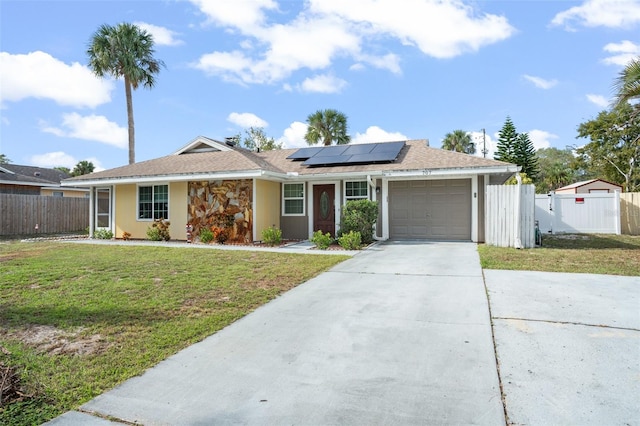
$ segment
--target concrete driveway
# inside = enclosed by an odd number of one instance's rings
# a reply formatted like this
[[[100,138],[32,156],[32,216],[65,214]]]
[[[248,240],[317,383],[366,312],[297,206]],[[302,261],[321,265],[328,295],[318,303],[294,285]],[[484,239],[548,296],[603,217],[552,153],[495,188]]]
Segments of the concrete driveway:
[[[513,424],[640,425],[640,278],[577,274],[481,270],[475,243],[394,242],[382,244],[357,255],[321,275],[301,285],[216,334],[166,360],[139,376],[50,422],[55,425],[108,425],[120,421],[149,425],[244,424],[358,425]]]
[[[296,288],[216,334],[164,361],[141,376],[132,379],[82,406],[82,412],[68,413],[50,422],[57,425],[110,424],[106,418],[149,425],[240,424],[362,425],[453,424],[505,424],[498,378],[487,301],[475,243],[388,243],[366,251]]]
[[[495,339],[508,421],[512,424],[543,425],[554,424],[571,425],[640,425],[640,278],[583,274],[567,274],[540,272],[484,270],[493,319]]]

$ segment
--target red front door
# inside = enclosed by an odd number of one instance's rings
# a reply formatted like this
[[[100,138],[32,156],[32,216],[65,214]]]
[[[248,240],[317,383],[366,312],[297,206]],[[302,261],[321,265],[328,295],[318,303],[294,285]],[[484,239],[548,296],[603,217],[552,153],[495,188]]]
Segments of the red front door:
[[[334,204],[335,196],[335,185],[315,185],[313,192],[313,206],[314,222],[313,231],[321,230],[325,235],[328,231],[333,237],[335,232],[335,208]]]

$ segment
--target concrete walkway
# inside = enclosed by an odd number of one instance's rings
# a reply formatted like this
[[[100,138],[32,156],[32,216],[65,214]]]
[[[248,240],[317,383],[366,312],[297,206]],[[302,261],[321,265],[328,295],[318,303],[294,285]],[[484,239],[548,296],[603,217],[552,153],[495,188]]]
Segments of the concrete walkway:
[[[487,300],[476,245],[471,243],[402,243],[379,244],[338,265],[331,270],[299,286],[214,335],[164,361],[141,376],[133,378],[82,406],[80,412],[71,412],[51,421],[52,425],[100,425],[123,421],[148,425],[241,424],[361,425],[454,424],[505,425]]]

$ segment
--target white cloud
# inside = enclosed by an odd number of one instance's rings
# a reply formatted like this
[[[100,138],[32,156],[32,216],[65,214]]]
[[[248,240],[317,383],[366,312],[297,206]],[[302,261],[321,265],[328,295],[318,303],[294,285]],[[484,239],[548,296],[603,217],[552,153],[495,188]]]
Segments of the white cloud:
[[[557,85],[558,81],[554,79],[555,80],[547,80],[540,77],[533,76],[524,74],[523,77],[527,80],[534,84],[536,87],[547,90]]]
[[[392,39],[404,45],[415,46],[427,55],[439,58],[450,58],[469,52],[477,52],[481,47],[509,38],[515,31],[504,16],[482,13],[458,0],[404,0],[399,7],[397,0],[361,0],[357,1],[329,0],[304,2],[300,13],[286,23],[270,23],[266,12],[279,12],[277,4],[271,0],[215,2],[202,0],[191,0],[207,18],[208,22],[224,27],[230,32],[248,37],[238,44],[242,50],[216,51],[201,56],[192,66],[210,75],[216,75],[228,81],[244,84],[268,84],[287,79],[294,72],[301,69],[322,70],[330,67],[337,58],[350,58],[357,62],[401,74],[400,59],[395,53],[379,52],[381,39]]]
[[[640,3],[635,0],[587,0],[579,6],[575,6],[559,13],[554,17],[551,23],[553,25],[563,26],[568,30],[574,30],[573,23],[587,27],[629,28],[640,22]]]
[[[363,143],[384,142],[403,141],[409,139],[405,135],[399,132],[388,132],[377,126],[371,126],[363,133],[356,133],[356,135],[352,137],[351,143],[356,144]]]
[[[594,104],[602,108],[606,108],[609,106],[609,102],[604,96],[600,95],[591,94],[587,94],[586,96],[589,101]]]
[[[227,118],[228,121],[239,126],[243,128],[257,127],[261,127],[263,128],[268,126],[268,122],[267,122],[256,115],[252,113],[240,113],[232,112]]]
[[[111,101],[111,92],[114,88],[114,81],[97,78],[89,69],[76,62],[69,65],[40,50],[26,54],[18,54],[14,55],[6,52],[0,52],[0,75],[2,75],[2,83],[0,87],[0,104],[9,101],[20,101],[27,98],[49,99],[61,105],[92,108]]]
[[[551,144],[550,140],[559,138],[554,134],[541,130],[535,129],[528,132],[530,140],[531,140],[536,150],[543,148],[550,148]]]
[[[298,87],[299,90],[303,92],[324,93],[339,93],[346,87],[347,83],[346,81],[331,75],[318,75],[313,77],[305,79]]]
[[[134,26],[135,25],[151,34],[153,38],[155,45],[162,46],[175,46],[183,44],[183,41],[177,38],[178,34],[175,32],[166,28],[150,24],[143,22],[134,22]]]
[[[608,65],[612,65],[625,66],[633,59],[640,56],[640,46],[628,40],[625,40],[619,43],[610,43],[604,46],[603,50],[612,54],[614,54],[602,60],[602,62]]]
[[[41,130],[45,132],[53,134],[60,137],[67,137],[100,142],[114,146],[125,150],[128,146],[128,132],[126,128],[120,127],[115,123],[109,121],[106,117],[96,115],[82,116],[77,113],[69,113],[63,115],[63,121],[60,127],[54,127],[50,126],[45,123],[41,123]]]
[[[61,151],[47,153],[34,155],[29,158],[29,164],[35,166],[47,168],[62,167],[66,167],[72,170],[78,163],[78,162],[83,160],[78,160],[72,156]],[[83,159],[92,163],[93,163],[95,172],[105,170],[98,159],[94,157]]]
[[[282,144],[284,148],[298,148],[305,147],[309,146],[304,137],[307,131],[307,124],[301,122],[295,121],[283,132],[283,136],[276,141]]]

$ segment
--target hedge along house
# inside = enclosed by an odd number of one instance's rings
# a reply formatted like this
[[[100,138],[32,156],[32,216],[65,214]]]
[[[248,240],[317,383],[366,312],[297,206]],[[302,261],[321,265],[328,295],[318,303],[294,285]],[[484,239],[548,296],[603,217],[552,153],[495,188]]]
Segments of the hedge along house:
[[[341,208],[347,201],[365,198],[379,202],[380,212],[375,235],[378,239],[422,239],[484,241],[484,196],[486,184],[502,184],[519,169],[517,165],[429,147],[426,139],[368,144],[357,144],[255,152],[200,136],[171,155],[65,180],[62,185],[91,187],[90,233],[103,227],[112,230],[118,239],[126,231],[134,238],[146,238],[146,231],[154,219],[165,219],[171,222],[170,232],[173,239],[186,240],[186,224],[192,225],[195,238],[203,227],[219,226],[228,228],[232,242],[248,243],[261,240],[262,230],[272,226],[280,228],[285,239],[308,239],[316,229],[335,234],[339,229]]]

